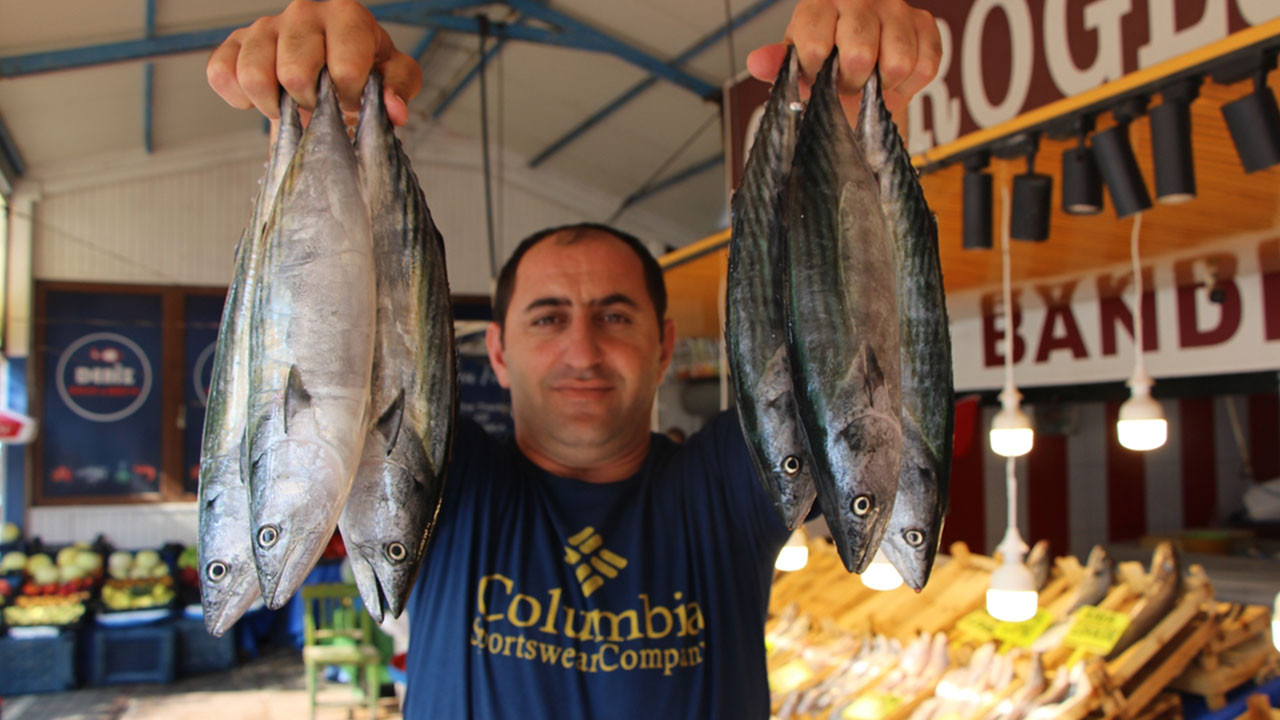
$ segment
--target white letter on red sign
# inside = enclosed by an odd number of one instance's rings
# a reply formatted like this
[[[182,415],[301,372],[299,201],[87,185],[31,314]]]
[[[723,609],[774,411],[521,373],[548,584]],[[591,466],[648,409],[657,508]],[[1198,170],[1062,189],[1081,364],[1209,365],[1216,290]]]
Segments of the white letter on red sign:
[[[941,37],[941,54],[938,71],[933,80],[912,98],[909,105],[908,115],[909,131],[908,135],[909,153],[915,154],[955,140],[959,137],[961,118],[960,100],[950,96],[946,82],[953,56],[953,39],[948,23],[938,17],[936,21]],[[932,131],[926,129],[924,121],[924,100],[927,96],[932,110]]]
[[[1021,111],[1028,95],[1034,62],[1033,36],[1034,32],[1029,10],[1024,0],[977,0],[971,8],[963,33],[961,66],[963,95],[970,114],[979,127],[985,128],[1013,118]],[[984,27],[988,16],[997,6],[1005,12],[1010,28],[1010,80],[1006,97],[997,105],[992,105],[988,97],[983,80],[982,53]]]
[[[1131,11],[1131,0],[1098,0],[1085,8],[1083,14],[1085,31],[1097,32],[1097,53],[1093,63],[1087,68],[1081,69],[1074,63],[1068,38],[1067,0],[1046,0],[1043,24],[1045,52],[1049,72],[1063,96],[1071,96],[1096,87],[1123,75],[1121,32],[1121,19]]]
[[[1152,2],[1148,4],[1149,42],[1138,50],[1138,68],[1144,68],[1209,44],[1226,36],[1228,27],[1226,0],[1206,0],[1204,14],[1193,24],[1178,31],[1174,9],[1180,5],[1186,7],[1186,3],[1162,2]]]
[[[1251,25],[1258,25],[1273,19],[1280,17],[1280,4],[1273,0],[1236,0],[1237,7],[1245,22]]]

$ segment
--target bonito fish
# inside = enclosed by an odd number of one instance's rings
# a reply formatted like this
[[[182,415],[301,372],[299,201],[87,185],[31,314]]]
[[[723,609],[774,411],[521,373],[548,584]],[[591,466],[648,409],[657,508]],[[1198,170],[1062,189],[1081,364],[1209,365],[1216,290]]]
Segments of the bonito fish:
[[[794,530],[809,512],[816,494],[812,476],[812,463],[798,419],[786,341],[785,274],[785,248],[781,225],[782,202],[787,176],[790,171],[802,106],[799,99],[798,68],[794,48],[789,47],[764,111],[740,185],[732,199],[733,218],[728,269],[725,334],[740,421],[757,475],[787,528]]]
[[[897,315],[901,344],[902,460],[898,478],[896,499],[881,548],[908,585],[919,592],[929,578],[940,542],[942,526],[947,507],[954,418],[954,397],[950,335],[934,215],[928,206],[909,155],[881,95],[879,71],[873,71],[863,90],[858,125],[858,138],[868,164],[879,180],[879,199],[896,258]]]
[[[1130,612],[1130,624],[1107,657],[1108,661],[1114,659],[1130,646],[1146,635],[1174,609],[1181,594],[1182,580],[1181,561],[1173,544],[1163,540],[1157,546],[1154,552],[1143,595]]]
[[[209,633],[220,637],[260,596],[250,534],[248,485],[241,466],[249,381],[249,338],[252,303],[260,276],[264,223],[271,213],[278,188],[296,148],[302,131],[296,106],[288,93],[281,92],[281,123],[248,222],[236,250],[234,272],[223,311],[215,350],[203,430],[198,497],[199,523],[197,561],[205,623]]]
[[[361,462],[339,522],[352,570],[367,610],[380,623],[386,613],[399,617],[413,584],[442,499],[456,405],[457,377],[452,318],[442,236],[434,225],[424,197],[383,106],[381,79],[375,72],[366,85],[356,137],[358,168],[371,220],[377,289],[377,303],[370,411],[376,418],[366,434]]]
[[[267,224],[262,278],[255,293],[251,341],[246,463],[249,475],[252,533],[261,591],[268,607],[280,608],[301,584],[330,539],[360,459],[367,424],[375,316],[374,266],[369,218],[361,197],[354,152],[344,128],[331,79],[322,71],[318,104],[281,185],[273,212]]]
[[[858,147],[842,109],[836,89],[837,54],[834,50],[816,79],[798,137],[785,205],[790,291],[790,357],[798,410],[814,464],[814,479],[820,504],[845,567],[854,573],[864,570],[880,543],[892,513],[902,456],[899,338],[894,249],[881,210],[877,180]]]

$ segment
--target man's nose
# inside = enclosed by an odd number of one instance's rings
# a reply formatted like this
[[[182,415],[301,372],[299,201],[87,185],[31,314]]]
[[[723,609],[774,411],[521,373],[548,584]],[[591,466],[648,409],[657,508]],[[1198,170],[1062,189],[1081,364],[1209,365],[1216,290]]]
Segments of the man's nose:
[[[588,368],[594,366],[600,362],[602,355],[599,340],[596,329],[591,322],[584,319],[578,319],[571,323],[569,330],[565,334],[564,361],[569,365],[576,368]]]

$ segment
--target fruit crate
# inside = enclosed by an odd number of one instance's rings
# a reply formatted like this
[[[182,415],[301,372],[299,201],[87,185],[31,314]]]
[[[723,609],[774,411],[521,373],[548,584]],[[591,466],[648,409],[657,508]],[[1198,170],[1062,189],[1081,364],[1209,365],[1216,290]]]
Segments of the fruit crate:
[[[203,619],[180,617],[174,621],[174,629],[176,636],[178,659],[178,673],[182,676],[187,676],[228,670],[234,666],[236,659],[235,633],[233,628],[218,638],[207,632]]]
[[[76,686],[75,666],[76,632],[65,630],[55,637],[23,638],[0,637],[0,696],[66,691]]]
[[[90,679],[90,684],[95,686],[115,684],[142,683],[167,683],[173,681],[175,664],[175,635],[173,625],[167,621],[148,625],[95,628],[93,632]]]

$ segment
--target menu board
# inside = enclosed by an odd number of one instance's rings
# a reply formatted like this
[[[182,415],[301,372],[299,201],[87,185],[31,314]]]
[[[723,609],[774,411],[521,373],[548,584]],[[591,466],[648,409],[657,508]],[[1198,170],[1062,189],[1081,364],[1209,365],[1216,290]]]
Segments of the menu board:
[[[60,498],[133,495],[158,492],[161,466],[161,416],[162,296],[157,293],[108,293],[51,291],[46,295],[44,339],[40,348],[42,377],[42,465],[38,482],[44,498]]]

